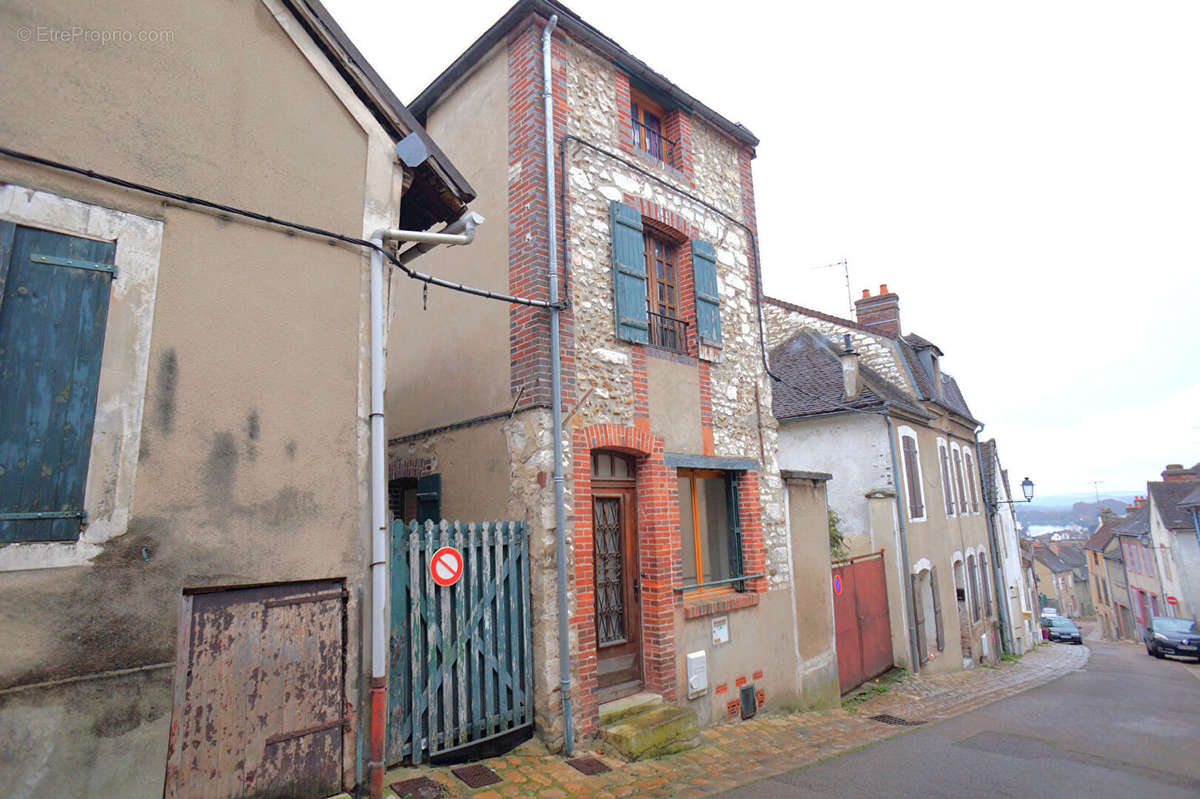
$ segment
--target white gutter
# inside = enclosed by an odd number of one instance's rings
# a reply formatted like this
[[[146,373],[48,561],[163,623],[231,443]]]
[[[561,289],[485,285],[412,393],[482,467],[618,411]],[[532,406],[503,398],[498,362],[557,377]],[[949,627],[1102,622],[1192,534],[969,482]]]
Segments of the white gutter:
[[[385,762],[387,671],[387,629],[386,605],[388,582],[388,563],[387,494],[385,457],[384,398],[386,376],[383,255],[379,249],[372,249],[370,256],[370,461],[372,553],[371,666],[370,692],[371,706],[370,758],[368,764],[368,780],[370,795],[373,799],[382,799]],[[371,234],[370,241],[380,249],[386,241],[412,241],[426,244],[469,245],[474,241],[476,226],[485,220],[479,214],[467,211],[459,219],[439,232],[380,229]]]

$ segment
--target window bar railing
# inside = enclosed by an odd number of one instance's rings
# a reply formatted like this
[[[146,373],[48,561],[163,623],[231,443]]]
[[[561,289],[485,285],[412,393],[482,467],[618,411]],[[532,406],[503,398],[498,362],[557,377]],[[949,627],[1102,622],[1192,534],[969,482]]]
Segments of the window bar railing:
[[[673,589],[678,592],[685,592],[727,585],[760,578],[767,577],[766,573],[759,573],[755,574],[745,575],[714,581],[707,581],[703,583],[683,585]]]
[[[635,146],[649,155],[670,165],[675,165],[675,151],[678,145],[676,141],[666,138],[661,132],[648,127],[641,123],[633,121],[633,142]]]
[[[688,345],[688,322],[682,320],[648,311],[650,345],[681,354],[686,354]]]

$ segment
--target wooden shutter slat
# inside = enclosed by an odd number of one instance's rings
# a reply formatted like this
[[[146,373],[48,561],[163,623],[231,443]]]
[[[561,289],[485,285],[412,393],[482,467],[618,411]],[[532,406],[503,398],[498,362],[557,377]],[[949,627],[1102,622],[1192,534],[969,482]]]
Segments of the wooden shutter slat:
[[[632,207],[613,201],[610,205],[611,241],[613,265],[614,310],[617,338],[638,343],[648,343],[647,288],[642,222],[640,213]]]
[[[926,662],[928,654],[925,638],[925,621],[923,611],[923,604],[920,589],[919,576],[914,574],[910,576],[910,583],[913,596],[915,627],[915,633],[917,640],[918,653],[921,663]]]
[[[417,500],[418,522],[423,523],[427,521],[439,522],[442,518],[441,503],[441,473],[421,476],[417,482]]]
[[[915,440],[911,437],[907,436],[902,438],[905,463],[905,469],[908,487],[910,506],[910,515],[915,518],[924,515],[924,507],[921,495],[919,481],[919,473],[916,459],[917,455]]]
[[[711,243],[697,238],[691,241],[693,273],[693,279],[697,316],[697,332],[702,342],[716,344],[721,343],[721,331],[719,290],[716,272],[715,249]]]

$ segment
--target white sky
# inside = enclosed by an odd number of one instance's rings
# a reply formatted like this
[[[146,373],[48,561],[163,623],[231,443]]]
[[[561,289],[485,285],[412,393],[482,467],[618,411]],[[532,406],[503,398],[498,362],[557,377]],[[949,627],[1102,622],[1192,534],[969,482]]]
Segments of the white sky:
[[[1168,463],[1200,461],[1200,103],[1200,1],[1053,0],[976,3],[911,0],[741,3],[574,0],[568,7],[665,76],[729,119],[743,123],[762,140],[753,170],[767,293],[840,316],[849,313],[842,271],[816,268],[847,258],[854,297],[885,282],[900,295],[903,332],[917,332],[939,344],[987,438],[994,436],[1015,482],[1028,473],[1041,496],[1093,490],[1139,490]],[[402,100],[410,101],[512,4],[477,0],[441,4],[326,0],[327,7]]]

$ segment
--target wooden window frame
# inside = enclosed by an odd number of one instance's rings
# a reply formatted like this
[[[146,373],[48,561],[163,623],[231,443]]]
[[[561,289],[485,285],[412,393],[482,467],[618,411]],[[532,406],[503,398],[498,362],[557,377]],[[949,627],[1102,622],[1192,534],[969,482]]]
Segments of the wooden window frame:
[[[979,514],[979,509],[978,494],[973,476],[974,470],[974,459],[968,449],[963,450],[965,465],[965,474],[970,502],[971,512],[975,514]]]
[[[909,428],[901,428],[898,432],[901,443],[901,454],[908,497],[908,506],[907,511],[910,521],[925,521],[928,517],[923,488],[921,484],[921,472],[919,460],[919,444],[917,440],[916,433]],[[905,440],[911,440],[912,444],[911,458],[905,448]]]
[[[745,583],[744,552],[736,564],[730,564],[730,572],[738,572],[729,578],[732,582],[707,587],[701,582],[703,575],[703,540],[700,534],[698,495],[696,489],[697,479],[722,479],[728,481],[733,481],[734,491],[738,492],[736,474],[722,470],[706,469],[681,469],[677,469],[677,478],[689,478],[693,543],[697,582],[692,585],[681,585],[687,599],[697,599],[738,593],[744,590]],[[735,516],[739,510],[734,506],[730,506],[727,494],[726,503],[727,522],[726,541],[734,536]],[[740,550],[743,542],[738,539],[737,544]],[[681,528],[681,554],[683,532]]]
[[[632,145],[635,150],[664,163],[669,163],[666,135],[667,114],[661,105],[648,98],[644,93],[630,87],[630,111],[632,138]],[[650,138],[644,133],[647,129],[646,122],[646,113],[654,116],[658,122],[658,152],[656,153],[650,143]],[[644,132],[639,135],[639,129]]]
[[[680,298],[679,293],[679,244],[657,226],[647,224],[647,220],[643,220],[643,250],[647,275],[647,307],[653,313],[675,319],[679,319]],[[663,246],[664,252],[664,272],[668,264],[674,279],[670,281],[659,278],[656,267],[658,262],[654,249],[655,244]],[[664,304],[658,299],[660,285],[668,287],[674,303],[667,306],[671,313],[665,313],[658,309]]]

